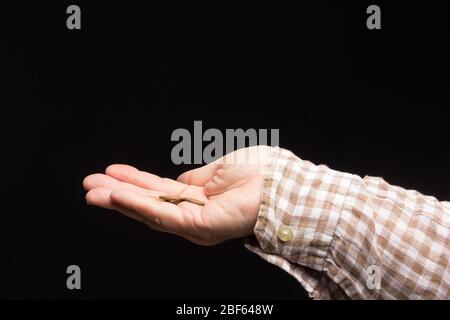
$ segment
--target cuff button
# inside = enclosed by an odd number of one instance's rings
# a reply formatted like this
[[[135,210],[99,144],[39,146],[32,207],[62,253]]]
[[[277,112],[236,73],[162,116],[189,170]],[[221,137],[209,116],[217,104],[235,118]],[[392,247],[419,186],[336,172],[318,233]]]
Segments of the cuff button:
[[[283,225],[279,228],[278,233],[278,239],[283,242],[285,242],[289,241],[293,238],[293,234],[291,228],[285,225]]]

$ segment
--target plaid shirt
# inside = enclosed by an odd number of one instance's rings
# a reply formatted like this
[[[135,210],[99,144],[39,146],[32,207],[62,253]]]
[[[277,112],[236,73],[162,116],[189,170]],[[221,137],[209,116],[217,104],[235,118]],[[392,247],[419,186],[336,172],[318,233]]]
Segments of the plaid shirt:
[[[246,238],[246,247],[268,261],[280,267],[296,278],[314,299],[450,299],[450,202],[439,202],[436,198],[387,184],[382,178],[366,177],[335,171],[323,165],[317,166],[307,161],[303,161],[286,149],[273,148],[270,163],[265,172],[260,211],[254,231],[255,237]]]

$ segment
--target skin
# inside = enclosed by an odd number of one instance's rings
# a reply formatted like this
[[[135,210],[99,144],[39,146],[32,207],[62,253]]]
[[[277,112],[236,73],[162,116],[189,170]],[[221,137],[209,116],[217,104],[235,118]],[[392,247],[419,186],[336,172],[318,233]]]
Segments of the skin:
[[[265,145],[237,150],[208,165],[184,173],[175,180],[160,177],[154,174],[141,171],[128,165],[120,164],[114,164],[109,166],[104,173],[93,174],[86,177],[83,182],[83,187],[87,191],[86,200],[87,204],[114,210],[144,223],[154,230],[176,234],[197,244],[204,245],[214,245],[230,239],[252,235],[258,214],[260,205],[260,195],[262,184],[262,171],[268,163],[268,155],[271,149]],[[158,195],[170,195],[194,198],[204,202],[204,207],[188,202],[182,202],[177,205],[157,200]]]

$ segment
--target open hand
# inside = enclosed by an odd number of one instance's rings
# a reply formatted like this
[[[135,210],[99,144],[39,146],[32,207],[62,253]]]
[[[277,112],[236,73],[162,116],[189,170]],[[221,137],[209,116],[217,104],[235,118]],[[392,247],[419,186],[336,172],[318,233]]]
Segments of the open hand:
[[[88,204],[118,211],[130,217],[145,223],[152,229],[176,234],[198,244],[205,245],[213,245],[229,239],[251,235],[256,222],[260,204],[260,193],[262,182],[262,169],[267,164],[268,153],[271,148],[265,145],[237,150],[210,164],[184,173],[175,180],[160,177],[156,175],[138,170],[132,166],[117,164],[107,167],[105,174],[96,174],[90,175],[84,179],[83,186],[87,190],[86,199]],[[177,205],[157,200],[158,195],[169,195],[189,197],[205,202],[203,206],[187,202],[182,202]]]

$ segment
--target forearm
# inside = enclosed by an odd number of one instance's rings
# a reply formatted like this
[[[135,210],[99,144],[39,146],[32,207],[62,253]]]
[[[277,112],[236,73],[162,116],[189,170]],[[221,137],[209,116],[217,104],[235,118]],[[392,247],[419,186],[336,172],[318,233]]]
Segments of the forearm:
[[[292,274],[305,288],[313,298],[349,298],[358,299],[385,298],[450,298],[450,271],[448,267],[450,247],[450,205],[414,191],[409,191],[388,184],[380,178],[364,177],[340,172],[302,160],[286,150],[274,149],[271,162],[264,175],[264,185],[262,191],[261,206],[254,232],[256,237],[247,239],[246,244],[248,248]],[[379,272],[379,289],[372,287],[373,270]]]

